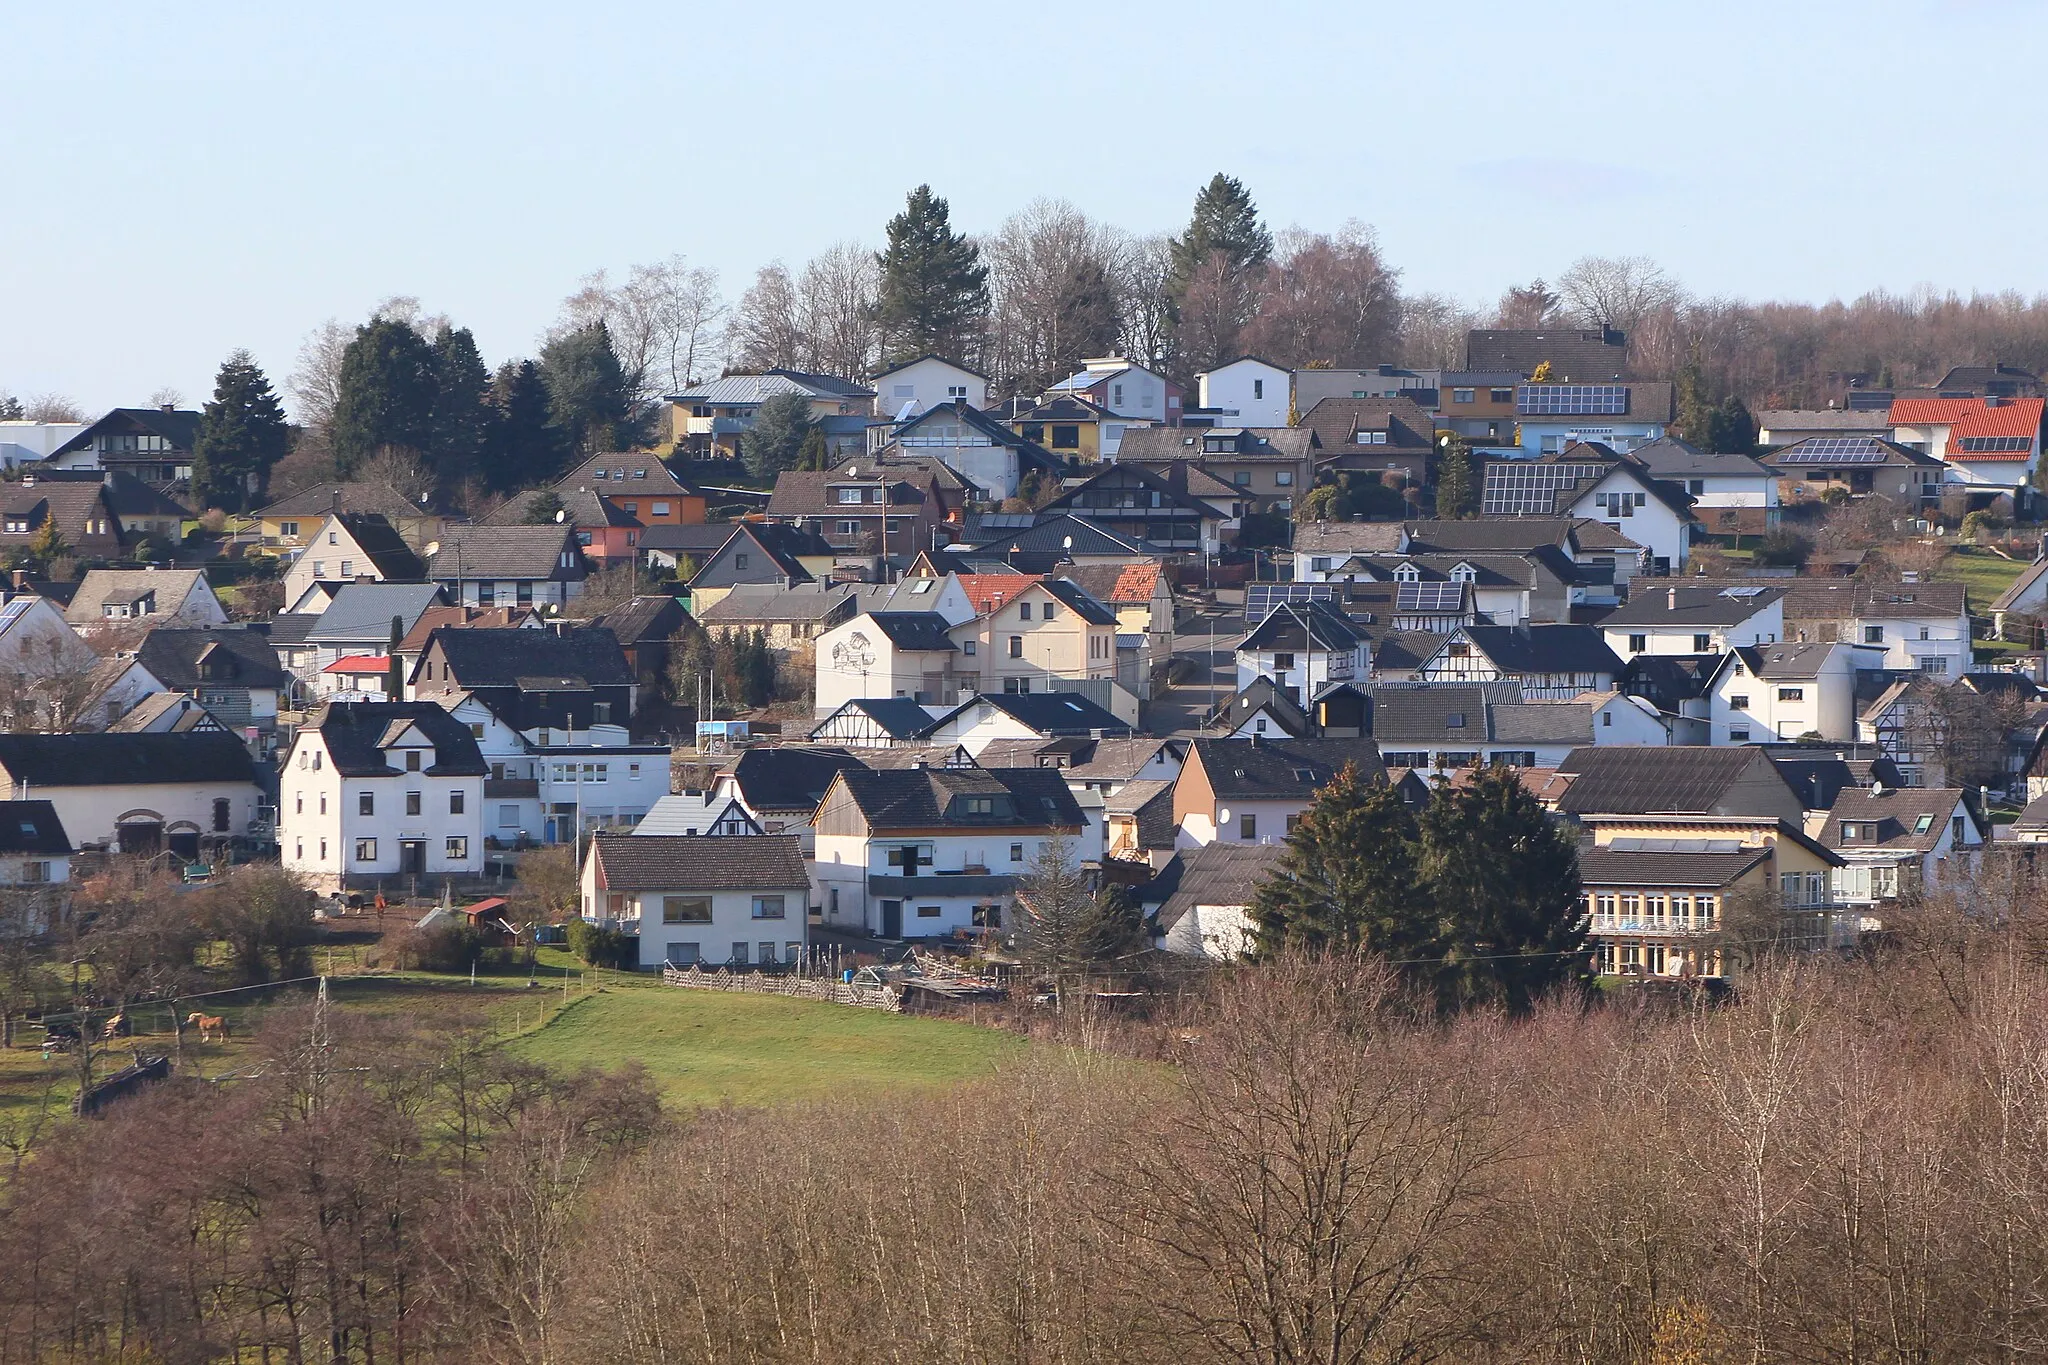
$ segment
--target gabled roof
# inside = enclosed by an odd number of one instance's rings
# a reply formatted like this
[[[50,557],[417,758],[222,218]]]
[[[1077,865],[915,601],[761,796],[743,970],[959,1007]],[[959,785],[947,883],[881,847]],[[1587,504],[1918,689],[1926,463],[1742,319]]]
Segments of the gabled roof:
[[[1242,496],[1241,491],[1182,461],[1176,461],[1164,476],[1137,464],[1108,464],[1042,507],[1041,514],[1063,512],[1085,518],[1097,516],[1115,520],[1119,510],[1113,507],[1093,508],[1083,502],[1082,497],[1100,485],[1116,488],[1132,488],[1156,495],[1160,501],[1153,506],[1175,506],[1209,519],[1220,515],[1207,499]],[[1208,480],[1207,492],[1197,486],[1197,480]]]
[[[835,624],[843,616],[851,616],[850,602],[855,598],[854,585],[810,581],[788,588],[772,583],[742,583],[730,589],[716,603],[697,612],[698,621],[705,625],[743,623],[753,624],[780,621]]]
[[[874,391],[833,376],[783,369],[773,369],[757,374],[734,374],[697,384],[667,397],[668,402],[690,402],[712,406],[755,406],[778,394],[799,393],[811,398],[874,398]]]
[[[1356,453],[1370,457],[1388,453],[1413,454],[1432,450],[1434,437],[1434,420],[1409,398],[1353,398],[1331,397],[1323,399],[1301,417],[1299,425],[1311,430],[1324,458]],[[1360,444],[1353,439],[1359,430],[1388,432],[1387,442],[1380,444]]]
[[[1116,613],[1096,599],[1077,583],[1062,575],[1046,579],[1043,585],[1049,594],[1090,624],[1101,625],[1114,625],[1117,621]]]
[[[1312,651],[1317,650],[1348,652],[1356,649],[1362,637],[1358,628],[1334,605],[1321,599],[1281,602],[1239,642],[1236,648],[1239,652],[1281,649]]]
[[[2004,448],[2019,442],[2037,442],[2042,426],[2044,400],[2040,398],[1896,398],[1888,415],[1894,426],[1949,425],[1947,460],[2019,461],[2028,458],[2033,445],[2014,449]],[[1972,450],[1963,445],[1964,441],[1987,440],[1994,442],[1993,448]]]
[[[660,595],[634,597],[627,605],[592,618],[591,623],[611,630],[622,646],[631,647],[646,641],[666,641],[691,620],[689,614],[673,596]]]
[[[1156,563],[1070,565],[1060,571],[1060,576],[1078,584],[1094,598],[1113,607],[1130,606],[1149,606],[1156,596],[1163,574],[1162,565]]]
[[[67,855],[74,850],[51,801],[31,799],[0,801],[0,854],[24,854]]]
[[[1816,678],[1822,674],[1835,650],[1845,646],[1832,643],[1778,641],[1769,645],[1737,648],[1735,652],[1753,676],[1763,680],[1784,679],[1800,680]]]
[[[1191,741],[1190,764],[1198,758],[1216,797],[1245,799],[1260,798],[1305,800],[1337,774],[1346,763],[1355,764],[1367,781],[1383,779],[1385,772],[1377,744],[1369,739],[1333,740],[1302,740],[1230,739],[1198,737]]]
[[[1764,764],[1771,775],[1783,782],[1782,774],[1759,749],[1751,747],[1645,747],[1613,746],[1576,748],[1558,768],[1575,778],[1561,799],[1558,808],[1567,814],[1592,814],[1715,813],[1718,804],[1739,780]],[[1786,789],[1796,799],[1801,799],[1787,782]],[[1755,812],[1762,817],[1774,812]]]
[[[1014,602],[1024,592],[1043,581],[1040,575],[1018,573],[966,573],[957,577],[977,615],[986,615]],[[1115,569],[1121,566],[1106,566]]]
[[[937,404],[893,429],[890,436],[891,444],[880,453],[885,461],[917,457],[896,444],[906,435],[937,417],[953,420],[986,437],[991,444],[1016,451],[1025,466],[1046,470],[1057,470],[1063,467],[1061,461],[1040,445],[968,404],[964,398],[948,403]]]
[[[1164,779],[1135,779],[1125,783],[1104,799],[1104,811],[1107,816],[1127,816],[1134,817],[1139,848],[1146,849],[1173,849],[1177,832],[1172,805],[1173,781]]]
[[[729,523],[708,523],[692,525],[656,524],[645,528],[640,534],[639,548],[643,550],[660,550],[685,554],[700,558],[716,552],[730,537],[735,527]]]
[[[1569,548],[1574,540],[1574,520],[1568,516],[1483,517],[1463,520],[1425,520],[1404,522],[1410,552],[1446,552],[1489,551],[1521,553],[1544,545]]]
[[[398,616],[403,629],[409,629],[429,607],[444,601],[440,587],[431,583],[352,583],[343,586],[312,628],[303,637],[310,644],[388,641],[391,619]]]
[[[2048,572],[2048,558],[2035,560],[2024,568],[2019,575],[1990,605],[1991,611],[2001,611],[2013,609],[2023,596],[2035,587]]]
[[[1424,631],[1403,631],[1388,630],[1372,635],[1372,668],[1375,673],[1382,673],[1415,670],[1436,654],[1448,637],[1447,633]]]
[[[1533,373],[1540,364],[1550,363],[1553,380],[1588,383],[1616,381],[1627,372],[1626,335],[1611,328],[1585,330],[1563,326],[1529,329],[1471,329],[1466,335],[1465,370],[1510,371],[1523,377]]]
[[[1540,624],[1523,626],[1465,625],[1459,631],[1504,674],[1602,673],[1616,676],[1623,671],[1622,661],[1606,644],[1598,627],[1567,624]]]
[[[196,587],[205,587],[204,572],[193,569],[119,570],[95,569],[87,572],[64,615],[73,624],[97,623],[103,618],[102,606],[108,602],[135,601],[141,594],[154,592],[159,612],[174,612]]]
[[[1045,768],[985,769],[906,769],[872,770],[853,768],[840,773],[839,780],[874,832],[898,829],[960,828],[1021,829],[1082,826],[1084,817],[1060,770]],[[991,812],[974,812],[966,803],[973,798],[995,798]]]
[[[110,470],[100,477],[106,502],[118,516],[137,517],[190,518],[193,510],[125,470]],[[62,473],[42,475],[43,484],[46,488],[53,478],[63,478]]]
[[[287,686],[290,678],[280,664],[268,636],[248,628],[185,629],[165,627],[151,630],[136,651],[136,659],[167,687],[184,693],[206,687],[281,688]]]
[[[675,834],[642,835],[601,832],[594,836],[590,857],[598,865],[603,889],[622,892],[679,892],[705,890],[808,892],[809,880],[799,836],[790,834],[721,838]]]
[[[1141,886],[1136,894],[1141,904],[1160,903],[1155,922],[1157,931],[1164,932],[1174,927],[1190,910],[1198,906],[1249,907],[1255,899],[1259,887],[1278,873],[1287,850],[1284,844],[1249,844],[1214,842],[1203,846],[1179,851],[1157,877]]]
[[[1106,709],[1079,693],[1048,692],[1027,694],[989,693],[973,695],[933,723],[935,730],[974,708],[988,705],[1044,736],[1069,735],[1088,735],[1099,730],[1106,735],[1125,736],[1139,733]]]
[[[1848,759],[1829,753],[1818,753],[1808,750],[1795,750],[1788,753],[1773,753],[1772,760],[1793,790],[1800,794],[1806,811],[1832,809],[1843,792],[1856,791],[1877,782],[1889,787],[1906,786],[1904,775],[1891,758]]]
[[[765,511],[771,518],[836,518],[881,517],[884,508],[918,507],[927,500],[917,479],[903,476],[920,471],[903,470],[881,465],[879,474],[866,472],[854,476],[830,471],[785,470],[778,474]],[[840,503],[829,495],[834,485],[854,484],[883,487],[885,502]]]
[[[1176,749],[1172,741],[1149,735],[1135,734],[1128,737],[1063,741],[1074,746],[1072,759],[1065,771],[1070,781],[1132,781],[1164,749]]]
[[[530,522],[528,518],[534,503],[544,496],[554,497],[560,504],[564,523],[583,529],[615,527],[639,527],[642,522],[609,499],[586,488],[559,487],[530,490],[515,494],[484,518],[481,525],[506,527],[551,524],[552,517],[545,518],[539,523]]]
[[[856,698],[847,701],[813,728],[811,735],[815,738],[839,715],[846,712],[854,712],[864,715],[893,740],[911,739],[923,734],[933,726],[933,716],[923,706],[908,698]]]
[[[927,361],[937,361],[976,378],[988,380],[989,376],[981,372],[935,352],[927,352],[907,360],[882,368],[869,377],[871,382],[881,379]]]
[[[394,775],[402,771],[386,762],[384,747],[411,729],[433,745],[434,761],[423,770],[432,776],[476,776],[488,771],[473,733],[447,710],[433,702],[335,701],[321,706],[302,729],[320,735],[336,771],[349,778]]]
[[[1678,580],[1668,580],[1663,584],[1643,587],[1600,623],[1606,630],[1640,625],[1661,628],[1734,626],[1784,601],[1785,591],[1772,580],[1760,580],[1726,589],[1717,584],[1698,586]]]
[[[255,784],[258,779],[248,750],[239,738],[229,734],[196,731],[183,733],[0,734],[0,764],[18,785],[26,781],[31,791],[56,787],[168,784]]]
[[[115,408],[86,427],[52,452],[51,459],[88,446],[103,427],[123,428],[132,425],[164,438],[176,451],[190,452],[194,449],[201,413],[195,410],[165,410],[159,407],[143,408]]]
[[[1825,437],[1810,438],[1779,447],[1760,457],[1760,462],[1773,469],[1848,467],[1850,460],[1858,469],[1891,466],[1941,468],[1943,461],[1880,436],[1847,439],[1858,441],[1854,449],[1846,451],[1838,439]]]
[[[457,606],[429,606],[411,625],[400,642],[399,653],[416,654],[425,648],[428,638],[434,630],[446,627],[482,629],[529,628],[525,623],[538,620],[537,613],[530,607],[505,606],[481,607]]]
[[[386,581],[417,581],[425,578],[425,567],[410,546],[383,516],[370,513],[344,513],[337,520]]]
[[[390,484],[377,482],[330,482],[315,485],[277,500],[252,515],[260,519],[287,517],[323,517],[332,513],[375,514],[392,521],[431,515],[426,509],[408,499]]]
[[[814,810],[838,772],[864,767],[860,759],[842,749],[786,746],[771,748],[751,748],[742,753],[731,775],[748,808],[762,812],[803,812],[806,816]]]
[[[1723,652],[1702,654],[1667,655],[1646,653],[1631,657],[1619,681],[1623,691],[1644,697],[1663,710],[1671,711],[1679,702],[1703,698],[1711,692],[1715,681],[1733,660],[1734,654]]]
[[[1210,460],[1224,464],[1267,461],[1282,463],[1296,462],[1309,457],[1317,433],[1312,428],[1200,428],[1183,426],[1133,428],[1125,432],[1117,452],[1117,462],[1185,460]]]
[[[226,733],[231,729],[199,702],[184,693],[165,691],[144,696],[130,709],[105,728],[111,733],[182,732],[203,729]],[[156,724],[168,714],[172,716],[170,724],[161,728]]]
[[[1269,678],[1261,676],[1254,679],[1215,707],[1204,721],[1205,727],[1225,735],[1233,733],[1262,712],[1271,717],[1286,736],[1297,739],[1310,737],[1313,727],[1308,717],[1287,689],[1282,689]]]
[[[1631,454],[1657,478],[1669,480],[1772,477],[1771,472],[1748,454],[1706,452],[1675,437],[1666,436],[1634,448]]]
[[[1760,429],[1774,433],[1808,431],[1836,433],[1854,430],[1874,434],[1890,432],[1892,425],[1888,412],[1883,410],[1851,409],[1793,410],[1758,410],[1753,415]]]
[[[895,648],[911,651],[956,651],[957,647],[948,634],[950,626],[945,617],[937,612],[881,612],[868,614],[867,618]]]
[[[572,527],[556,524],[536,526],[471,526],[446,532],[426,558],[426,573],[438,579],[548,580],[560,574],[578,574],[587,568]],[[572,553],[572,567],[564,569],[559,560],[564,551]]]
[[[1929,788],[1886,785],[1879,794],[1865,785],[1843,789],[1832,805],[1819,841],[1831,848],[1845,851],[1867,848],[1925,853],[1933,850],[1949,830],[1949,821],[1960,807],[1974,819],[1965,801],[1965,791],[1960,788]],[[1845,823],[1859,826],[1859,838],[1847,841],[1842,828]],[[1875,837],[1863,830],[1864,826],[1875,826]]]
[[[1906,583],[1865,579],[1799,577],[1782,579],[1684,579],[1686,585],[1708,592],[1763,587],[1781,598],[1786,622],[1820,620],[1945,618],[1967,614],[1966,586],[1959,583]],[[1662,589],[1649,588],[1646,595],[1654,595]]]
[[[1477,686],[1443,685],[1413,688],[1375,689],[1369,714],[1371,737],[1384,748],[1451,743],[1482,743],[1490,740],[1486,694]]]
[[[1007,559],[1013,551],[1019,556],[1020,567],[1024,556],[1052,556],[1055,562],[1060,556],[1075,555],[1103,556],[1126,555],[1134,559],[1150,557],[1154,552],[1141,541],[1128,538],[1080,517],[1064,513],[1039,519],[1033,526],[1012,531],[973,547],[976,559]]]
[[[429,652],[438,647],[455,682],[461,688],[511,687],[524,691],[631,685],[634,678],[616,637],[608,628],[587,626],[560,630],[485,630],[445,627],[432,633],[426,647]]]
[[[584,489],[609,497],[668,497],[702,496],[700,492],[682,481],[657,454],[644,452],[613,452],[593,455],[559,479],[554,486],[558,493]]]
[[[1712,890],[1728,886],[1771,857],[1773,850],[1767,846],[1744,847],[1739,840],[1689,839],[1617,839],[1604,846],[1581,844],[1578,861],[1581,882],[1588,886],[1649,886]]]

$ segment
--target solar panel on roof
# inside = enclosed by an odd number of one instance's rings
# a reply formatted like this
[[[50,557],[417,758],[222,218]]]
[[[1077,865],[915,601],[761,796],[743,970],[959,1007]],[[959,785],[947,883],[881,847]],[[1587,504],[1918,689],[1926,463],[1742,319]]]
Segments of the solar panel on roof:
[[[1256,627],[1280,605],[1289,602],[1320,600],[1335,602],[1338,597],[1338,587],[1333,584],[1309,583],[1254,583],[1246,586],[1246,600],[1245,613],[1247,627]]]
[[[1558,494],[1572,489],[1585,480],[1601,478],[1609,468],[1607,464],[1584,463],[1545,463],[1502,461],[1486,465],[1481,513],[1489,515],[1556,515]]]
[[[1521,415],[1625,415],[1628,411],[1628,386],[1621,384],[1523,384],[1518,388],[1517,409]]]
[[[1816,437],[1798,443],[1779,452],[1777,462],[1782,465],[1836,464],[1841,465],[1882,463],[1887,455],[1887,447],[1877,439],[1869,437]]]
[[[1767,589],[1762,586],[1735,586],[1723,589],[1720,594],[1724,597],[1742,599],[1755,597]]]
[[[1960,451],[1967,453],[2024,453],[2031,447],[2031,439],[2027,437],[2001,436],[1997,437],[1963,437],[1959,442]]]
[[[1456,582],[1417,582],[1400,584],[1396,593],[1396,612],[1454,613],[1463,609],[1463,584]]]

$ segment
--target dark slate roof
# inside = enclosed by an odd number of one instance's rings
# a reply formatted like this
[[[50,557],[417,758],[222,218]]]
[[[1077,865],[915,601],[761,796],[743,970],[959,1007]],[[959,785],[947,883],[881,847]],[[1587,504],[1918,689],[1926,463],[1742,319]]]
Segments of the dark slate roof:
[[[292,613],[280,612],[264,625],[268,639],[273,648],[295,646],[306,642],[309,632],[319,623],[321,616],[313,613]]]
[[[558,492],[584,488],[609,497],[645,497],[656,498],[703,495],[678,477],[659,456],[651,452],[610,452],[593,455],[554,484]]]
[[[1133,559],[1153,557],[1156,552],[1149,550],[1143,542],[1130,539],[1076,516],[1062,514],[1043,517],[1033,526],[1008,532],[973,547],[975,557],[1005,559],[1014,551],[1017,555],[1016,567],[1027,572],[1039,571],[1024,564],[1026,555],[1045,555],[1051,557],[1046,567],[1066,556],[1127,556]]]
[[[665,595],[636,597],[626,606],[593,618],[592,623],[610,629],[622,645],[629,646],[650,640],[666,641],[691,618],[674,597]]]
[[[1461,627],[1463,634],[1503,672],[1518,674],[1566,673],[1599,673],[1618,674],[1624,669],[1621,659],[1607,646],[1600,630],[1592,626],[1561,624],[1540,624],[1523,627],[1469,625]]]
[[[0,801],[0,853],[65,855],[74,850],[51,801],[31,799]]]
[[[1372,699],[1370,731],[1375,742],[1386,747],[1459,742],[1482,743],[1489,739],[1486,694],[1477,686],[1445,685],[1405,689],[1376,689]]]
[[[1260,885],[1277,873],[1288,848],[1283,844],[1241,844],[1221,841],[1176,853],[1158,877],[1140,887],[1136,894],[1141,904],[1159,904],[1155,925],[1161,933],[1171,928],[1191,909],[1198,905],[1249,907]]]
[[[890,737],[898,739],[914,738],[933,726],[933,717],[923,706],[908,698],[856,698],[843,703],[840,709],[856,711],[866,715]],[[821,720],[819,729],[826,723]]]
[[[592,854],[602,868],[605,888],[616,891],[644,891],[751,890],[808,892],[809,880],[799,836],[792,834],[722,838],[682,835],[637,835],[602,832],[594,836]]]
[[[1865,787],[1877,780],[1888,787],[1904,787],[1905,778],[1892,759],[1844,759],[1831,754],[1812,756],[1796,752],[1784,755],[1773,753],[1773,761],[1794,791],[1800,794],[1807,810],[1831,809],[1843,792]]]
[[[1000,769],[912,769],[870,770],[853,767],[840,776],[853,800],[873,829],[951,827],[1000,829],[1056,826],[1079,827],[1084,816],[1059,770],[1032,768]],[[998,797],[993,814],[968,814],[963,803],[971,797]]]
[[[914,476],[919,471],[880,466],[880,479],[873,472],[852,479],[833,471],[784,470],[778,474],[766,510],[768,516],[778,518],[808,518],[881,516],[883,507],[917,507],[925,501],[925,492]],[[851,482],[884,487],[885,503],[840,504],[832,495],[832,487]]]
[[[385,517],[377,514],[343,514],[339,521],[387,581],[416,581],[426,578],[425,568],[417,555]]]
[[[890,439],[893,443],[932,418],[942,416],[957,420],[970,429],[986,437],[993,445],[1017,451],[1022,467],[1055,470],[1063,468],[1061,461],[1038,443],[1028,439],[999,421],[972,407],[962,398],[949,404],[938,404],[892,430]],[[885,459],[903,458],[901,446],[886,451]]]
[[[430,583],[351,583],[342,586],[334,599],[303,638],[312,643],[371,641],[387,641],[392,617],[401,619],[401,636],[429,607],[445,601],[440,586]]]
[[[716,552],[730,537],[734,529],[730,523],[711,523],[681,526],[658,523],[644,529],[640,534],[639,547],[642,551],[653,550],[686,554],[700,558]]]
[[[566,524],[585,529],[608,527],[639,527],[641,521],[607,498],[586,488],[558,488],[528,490],[515,494],[484,518],[480,524],[488,526],[520,526],[552,523],[552,515],[539,523],[529,522],[528,518],[534,503],[545,494],[554,496],[564,512]]]
[[[1356,649],[1362,634],[1343,613],[1322,599],[1279,603],[1235,648],[1240,651],[1291,650],[1318,650],[1346,652]]]
[[[1307,458],[1317,435],[1311,428],[1265,428],[1231,427],[1204,428],[1180,427],[1133,427],[1126,431],[1117,452],[1118,463],[1141,461],[1154,464],[1183,459],[1227,464],[1267,462],[1289,463]]]
[[[1355,763],[1368,780],[1385,777],[1377,744],[1369,739],[1341,740],[1240,740],[1199,737],[1191,741],[1191,758],[1199,756],[1216,797],[1305,799],[1331,779],[1347,763]]]
[[[562,632],[441,627],[429,637],[428,650],[438,642],[455,681],[462,688],[543,686],[544,682],[557,684],[556,690],[577,686],[614,686],[630,684],[634,679],[615,634],[603,626],[565,628]]]
[[[1699,699],[1709,694],[1715,680],[1733,657],[1724,652],[1703,654],[1665,655],[1642,654],[1632,657],[1618,682],[1622,691],[1645,698],[1665,711],[1673,711],[1680,702]]]
[[[351,482],[347,483],[322,483],[282,498],[252,514],[260,518],[325,516],[336,512],[380,515],[389,520],[427,515],[425,511],[388,483]]]
[[[1367,399],[1332,396],[1319,400],[1299,422],[1312,432],[1323,459],[1352,454],[1375,457],[1387,454],[1412,454],[1430,451],[1434,437],[1434,420],[1412,400],[1404,397]],[[1360,445],[1353,438],[1358,430],[1388,431],[1388,441],[1383,444]]]
[[[1048,692],[1025,694],[993,693],[978,694],[963,702],[952,712],[935,722],[934,729],[972,707],[987,704],[1043,735],[1090,734],[1097,729],[1118,737],[1138,733],[1106,709],[1080,693]]]
[[[1633,448],[1631,457],[1645,465],[1656,478],[1677,481],[1689,479],[1742,478],[1774,478],[1774,474],[1750,455],[1730,452],[1706,452],[1676,437],[1666,436]]]
[[[945,617],[935,612],[879,612],[868,616],[879,631],[898,649],[916,651],[950,651],[958,649],[947,634],[949,627]]]
[[[1410,552],[1449,552],[1484,551],[1524,553],[1540,545],[1564,546],[1571,542],[1573,531],[1572,517],[1490,517],[1462,520],[1429,520],[1405,522]]]
[[[1753,675],[1761,679],[1811,679],[1819,676],[1837,645],[1832,643],[1780,641],[1769,645],[1738,648],[1734,651]]]
[[[1104,811],[1110,815],[1130,815],[1135,817],[1139,847],[1146,849],[1171,849],[1176,842],[1177,828],[1173,814],[1173,781],[1164,779],[1132,779],[1104,798]]]
[[[1733,626],[1785,599],[1785,589],[1766,579],[1740,585],[1757,591],[1737,596],[1725,595],[1720,585],[1698,586],[1670,579],[1663,584],[1637,586],[1629,601],[1603,620],[1603,627],[1616,628],[1637,625],[1672,628],[1688,626]]]
[[[1099,625],[1114,625],[1117,621],[1116,613],[1073,580],[1062,576],[1044,579],[1041,586],[1049,593],[1078,614],[1087,623]]]
[[[184,733],[0,734],[0,763],[17,783],[27,782],[32,792],[36,788],[169,783],[255,783],[258,779],[247,747],[234,735],[197,731]]]
[[[1509,371],[1525,378],[1547,361],[1554,381],[1584,383],[1607,382],[1623,377],[1628,367],[1625,334],[1611,329],[1582,330],[1566,326],[1533,329],[1474,329],[1467,332],[1465,370]]]
[[[530,580],[546,580],[561,575],[574,576],[585,569],[571,526],[551,524],[540,526],[472,526],[449,532],[440,539],[437,552],[427,557],[427,573],[438,578]],[[560,554],[571,549],[577,550],[575,566],[565,570],[559,563]]]
[[[1372,664],[1374,672],[1412,671],[1434,655],[1448,637],[1445,633],[1422,631],[1386,631],[1373,637]]]
[[[434,745],[434,762],[424,770],[431,776],[475,776],[488,771],[473,733],[447,710],[433,702],[331,702],[315,712],[304,729],[318,732],[337,771],[347,777],[374,777],[400,772],[386,763],[382,745],[409,727],[415,728]],[[511,632],[475,632],[481,634]]]
[[[756,812],[814,811],[837,772],[863,768],[860,760],[842,749],[787,747],[751,748],[742,753],[731,773],[747,806]]]
[[[102,481],[107,503],[117,515],[136,517],[150,516],[187,518],[193,515],[192,510],[123,469],[107,472]]]
[[[1231,734],[1262,710],[1271,716],[1289,737],[1303,738],[1308,736],[1313,727],[1307,715],[1286,689],[1281,689],[1271,679],[1261,676],[1253,680],[1213,709],[1205,722],[1205,727]]]
[[[1559,766],[1559,772],[1573,774],[1575,778],[1560,800],[1559,809],[1568,814],[1710,813],[1730,787],[1758,764],[1770,762],[1755,748],[1665,747],[1614,746],[1577,748]]]
[[[1771,847],[1738,848],[1730,851],[1710,851],[1710,846],[1729,841],[1695,840],[1641,840],[1627,843],[1670,843],[1670,849],[1648,849],[1581,846],[1579,854],[1580,881],[1586,886],[1655,886],[1714,889],[1728,885],[1771,856]]]
[[[164,438],[177,450],[188,452],[193,451],[201,414],[195,410],[166,410],[156,407],[144,408],[116,408],[80,431],[52,453],[52,458],[89,446],[102,427],[132,424]]]
[[[178,691],[192,691],[205,686],[227,686],[264,689],[285,687],[290,679],[278,661],[271,639],[261,632],[242,627],[214,629],[160,628],[149,632],[135,653],[138,661],[166,686]],[[202,674],[202,659],[210,667]]]
[[[1838,850],[1868,848],[1925,853],[1933,850],[1947,831],[1949,820],[1963,803],[1966,794],[1962,788],[1930,788],[1886,785],[1880,795],[1863,785],[1842,789],[1830,809],[1829,819],[1820,836],[1821,843]],[[1843,823],[1876,826],[1876,837],[1863,834],[1853,841],[1843,838]],[[1928,821],[1925,831],[1917,828],[1923,818]]]

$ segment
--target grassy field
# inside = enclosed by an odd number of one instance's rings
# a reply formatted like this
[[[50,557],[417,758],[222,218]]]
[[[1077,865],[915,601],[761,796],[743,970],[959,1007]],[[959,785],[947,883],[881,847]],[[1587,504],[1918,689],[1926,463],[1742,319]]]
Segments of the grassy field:
[[[1934,573],[1935,581],[1963,583],[1967,587],[1970,610],[1983,613],[2025,568],[2026,564],[1974,547],[1956,547],[1941,563]]]

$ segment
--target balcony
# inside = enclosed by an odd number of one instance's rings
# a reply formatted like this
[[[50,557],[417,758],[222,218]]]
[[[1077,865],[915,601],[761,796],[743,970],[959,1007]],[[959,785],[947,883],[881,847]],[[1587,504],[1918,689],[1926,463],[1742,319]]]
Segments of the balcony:
[[[483,785],[483,796],[486,800],[495,799],[533,799],[539,796],[539,783],[537,779],[497,778],[486,778]]]
[[[1717,931],[1720,927],[1719,920],[1680,920],[1667,917],[1650,917],[1595,914],[1589,917],[1589,932],[1596,934],[1634,934],[1668,936],[1699,936]]]

